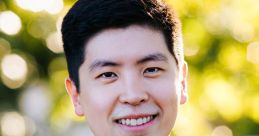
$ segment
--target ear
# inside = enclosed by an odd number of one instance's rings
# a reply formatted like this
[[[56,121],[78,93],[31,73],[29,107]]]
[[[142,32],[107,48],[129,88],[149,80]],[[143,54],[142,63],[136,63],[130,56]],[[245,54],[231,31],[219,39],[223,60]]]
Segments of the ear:
[[[69,78],[68,77],[65,81],[65,85],[68,95],[69,95],[74,106],[75,112],[78,116],[84,116],[84,114],[82,106],[80,103],[80,99],[78,91],[73,81]]]
[[[187,80],[188,70],[188,66],[186,62],[184,62],[180,71],[182,72],[180,73],[182,77],[181,80],[181,95],[180,104],[182,104],[186,103],[187,99],[188,99],[187,86]]]

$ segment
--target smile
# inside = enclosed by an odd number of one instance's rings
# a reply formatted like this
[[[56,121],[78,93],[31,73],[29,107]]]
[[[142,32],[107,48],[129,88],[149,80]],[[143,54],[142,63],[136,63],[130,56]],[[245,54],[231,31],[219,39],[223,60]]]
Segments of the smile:
[[[158,115],[158,114],[154,115],[150,115],[142,116],[137,117],[139,116],[131,116],[120,119],[115,120],[116,123],[127,126],[131,127],[140,126],[148,123],[154,120]]]

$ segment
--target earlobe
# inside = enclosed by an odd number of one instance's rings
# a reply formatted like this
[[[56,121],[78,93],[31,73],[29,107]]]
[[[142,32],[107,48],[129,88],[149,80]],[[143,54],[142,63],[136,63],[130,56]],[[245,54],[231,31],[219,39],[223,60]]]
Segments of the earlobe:
[[[82,106],[80,103],[80,99],[79,94],[75,85],[73,81],[69,78],[68,77],[65,81],[65,86],[68,94],[73,104],[75,111],[75,113],[79,116],[84,116],[84,114]]]
[[[188,99],[187,88],[187,79],[188,71],[188,67],[186,62],[184,62],[184,63],[181,70],[182,77],[181,82],[181,95],[180,104],[182,104],[186,103],[187,99]]]

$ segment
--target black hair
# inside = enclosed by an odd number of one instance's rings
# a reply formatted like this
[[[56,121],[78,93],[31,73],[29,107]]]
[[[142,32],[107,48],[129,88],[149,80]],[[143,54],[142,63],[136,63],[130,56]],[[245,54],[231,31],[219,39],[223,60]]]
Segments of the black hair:
[[[175,59],[177,64],[183,61],[182,40],[180,23],[172,11],[165,4],[160,1],[154,0],[78,0],[69,11],[64,18],[62,25],[62,36],[65,55],[66,56],[69,73],[70,78],[72,79],[76,86],[79,92],[79,69],[81,65],[85,59],[85,47],[89,38],[93,37],[96,33],[109,28],[124,28],[133,24],[140,25],[147,25],[151,27],[161,31],[164,35],[164,36],[168,49]]]

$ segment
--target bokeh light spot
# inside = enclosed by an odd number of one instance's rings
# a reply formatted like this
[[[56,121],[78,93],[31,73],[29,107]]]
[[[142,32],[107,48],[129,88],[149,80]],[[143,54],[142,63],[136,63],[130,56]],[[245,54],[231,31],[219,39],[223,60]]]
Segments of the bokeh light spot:
[[[259,42],[255,42],[250,44],[249,44],[247,48],[247,60],[252,63],[259,64]]]
[[[35,12],[37,12],[41,11],[47,6],[48,6],[51,1],[52,0],[16,0],[17,5],[22,8],[28,10]]]
[[[52,0],[49,6],[48,5],[45,9],[48,13],[53,14],[57,14],[58,13],[63,9],[64,5],[63,0]]]
[[[55,32],[53,33],[52,33],[47,37],[46,41],[48,49],[49,49],[55,53],[62,53],[63,51],[63,45],[61,33]]]
[[[5,136],[25,136],[26,130],[25,121],[23,117],[19,114],[16,112],[9,112],[4,114],[1,120],[1,127],[2,135]]]
[[[184,51],[185,56],[192,56],[196,55],[199,51],[200,47],[197,45],[193,45],[190,47],[186,47]]]
[[[11,55],[6,55],[3,59],[1,65],[2,71],[4,75],[8,78],[12,80],[20,80],[26,77],[27,72],[28,68],[27,70],[27,64],[25,60],[23,58],[16,54],[9,54]]]
[[[178,114],[174,129],[174,134],[175,132],[176,136],[187,136],[191,135],[196,136],[201,136],[208,135],[211,133],[211,129],[208,125],[208,123],[205,119],[202,113],[199,109],[198,111],[194,106],[189,103],[187,103],[184,107],[179,109],[179,112],[181,113]],[[186,130],[187,128],[188,132]]]
[[[33,12],[39,12],[45,10],[49,13],[51,14],[55,14],[61,11],[64,5],[63,2],[63,0],[16,0],[17,5],[22,8],[28,10],[32,11]]]
[[[246,48],[244,48],[238,44],[229,43],[227,42],[228,43],[223,43],[221,46],[225,48],[222,48],[218,56],[218,61],[226,68],[234,72],[239,72],[244,66],[246,62],[246,52],[243,50]]]
[[[222,126],[217,126],[212,132],[211,136],[233,136],[231,129],[224,125]]]
[[[22,26],[21,25],[21,21],[19,17],[13,12],[11,11],[5,11],[1,13],[0,14],[0,30],[6,34],[10,35],[14,35],[18,33],[20,30]]]
[[[212,102],[213,105],[225,120],[232,122],[238,120],[242,115],[243,111],[242,106],[240,101],[241,99],[238,94],[236,90],[228,83],[222,79],[214,79],[206,82],[206,86],[205,88],[208,99]]]
[[[51,105],[51,100],[49,96],[49,92],[46,86],[44,86],[44,84],[37,83],[36,85],[32,85],[26,89],[20,98],[19,102],[21,110],[22,110],[24,114],[33,119],[36,121],[43,121],[46,119],[47,119],[50,109]]]
[[[242,24],[242,23],[238,24],[235,24],[232,29],[232,34],[234,38],[240,42],[247,42],[251,40],[254,36],[254,30],[253,26],[247,23]],[[243,27],[240,27],[241,26]]]

